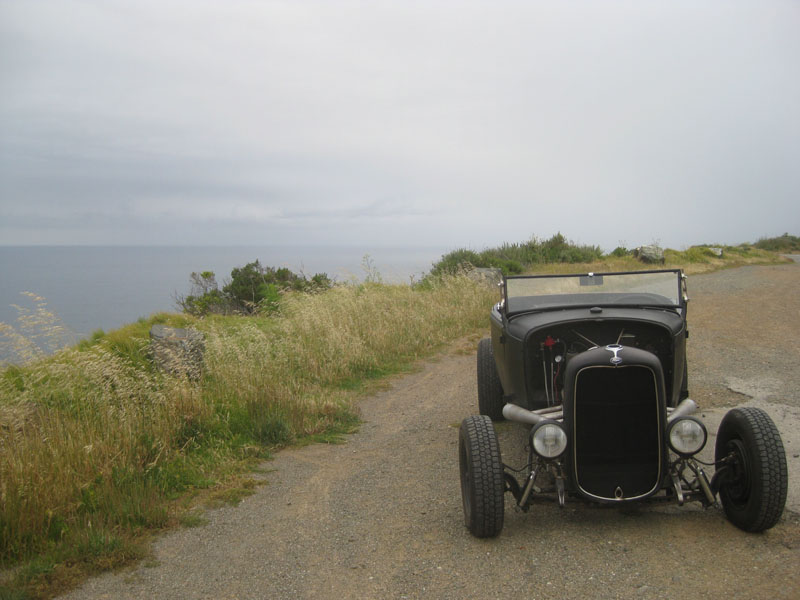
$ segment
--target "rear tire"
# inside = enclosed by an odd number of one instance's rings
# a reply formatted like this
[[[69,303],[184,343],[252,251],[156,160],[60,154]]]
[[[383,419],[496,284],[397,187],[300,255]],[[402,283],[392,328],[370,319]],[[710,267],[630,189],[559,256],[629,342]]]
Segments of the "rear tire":
[[[723,476],[719,493],[727,518],[739,528],[749,532],[761,532],[774,526],[781,517],[787,496],[788,480],[785,452],[780,435],[774,423],[765,411],[752,407],[731,409],[723,418],[718,431],[715,448],[715,460],[719,461],[731,454],[736,457],[730,473]]]
[[[491,339],[486,338],[479,341],[477,357],[477,378],[479,414],[488,416],[495,421],[503,420],[502,410],[504,406],[503,391],[497,370]]]
[[[466,526],[474,536],[481,538],[497,536],[503,528],[505,483],[499,445],[491,420],[486,415],[473,415],[463,420],[460,428],[459,439],[459,461],[463,507]]]

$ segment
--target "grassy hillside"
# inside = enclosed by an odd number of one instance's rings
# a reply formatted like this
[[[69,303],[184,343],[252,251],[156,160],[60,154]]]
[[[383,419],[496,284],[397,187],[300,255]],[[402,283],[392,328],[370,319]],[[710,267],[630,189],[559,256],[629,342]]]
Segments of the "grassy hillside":
[[[143,555],[142,534],[195,518],[188,512],[197,494],[236,500],[249,491],[240,474],[275,447],[310,440],[327,440],[356,426],[358,419],[354,402],[366,381],[404,369],[415,359],[433,354],[443,343],[485,326],[487,310],[498,292],[465,279],[450,277],[423,288],[375,283],[336,287],[321,294],[285,294],[280,316],[250,317],[215,316],[203,319],[179,315],[158,315],[21,367],[5,367],[0,378],[0,556],[3,566],[19,566],[13,574],[14,586],[35,595],[51,591],[88,572],[105,569]],[[148,330],[154,322],[196,327],[206,335],[206,370],[200,382],[165,376],[154,369],[148,357]]]

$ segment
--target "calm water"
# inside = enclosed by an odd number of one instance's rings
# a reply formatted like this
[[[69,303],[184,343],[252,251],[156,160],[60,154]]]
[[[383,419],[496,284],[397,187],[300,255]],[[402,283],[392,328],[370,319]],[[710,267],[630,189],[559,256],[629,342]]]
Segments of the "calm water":
[[[0,247],[0,321],[13,325],[19,313],[11,304],[32,308],[32,304],[21,292],[32,292],[45,298],[48,306],[77,337],[83,337],[100,328],[107,331],[160,311],[176,311],[174,296],[189,293],[189,273],[207,270],[215,271],[220,286],[230,275],[231,269],[258,259],[265,266],[286,267],[309,276],[320,271],[339,281],[364,278],[362,263],[367,254],[385,282],[408,282],[412,276],[418,280],[447,249],[435,248],[279,247],[105,247],[83,246],[53,247]]]

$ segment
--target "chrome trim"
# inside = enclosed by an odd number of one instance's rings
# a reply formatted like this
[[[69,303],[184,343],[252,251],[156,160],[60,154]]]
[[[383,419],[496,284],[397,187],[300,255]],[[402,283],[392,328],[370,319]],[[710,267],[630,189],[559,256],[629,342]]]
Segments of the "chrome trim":
[[[667,423],[670,423],[677,418],[691,415],[698,410],[697,404],[689,398],[686,398],[678,404],[674,409],[668,408]]]
[[[549,418],[550,418],[550,415],[540,415],[511,403],[506,403],[502,410],[503,417],[509,421],[513,421],[531,425],[535,425],[540,422]]]
[[[620,365],[623,361],[622,357],[618,356],[619,352],[625,348],[619,344],[613,344],[611,345],[606,345],[605,349],[613,353],[613,357],[610,359],[610,363],[615,366]]]

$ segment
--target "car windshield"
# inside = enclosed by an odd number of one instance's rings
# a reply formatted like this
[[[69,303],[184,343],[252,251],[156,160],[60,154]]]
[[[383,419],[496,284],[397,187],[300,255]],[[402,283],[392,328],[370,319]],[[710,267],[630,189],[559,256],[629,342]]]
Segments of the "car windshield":
[[[506,279],[506,295],[509,313],[582,305],[620,305],[624,306],[633,305],[664,307],[680,307],[681,290],[679,270],[623,273],[609,273],[599,274],[510,277]]]

